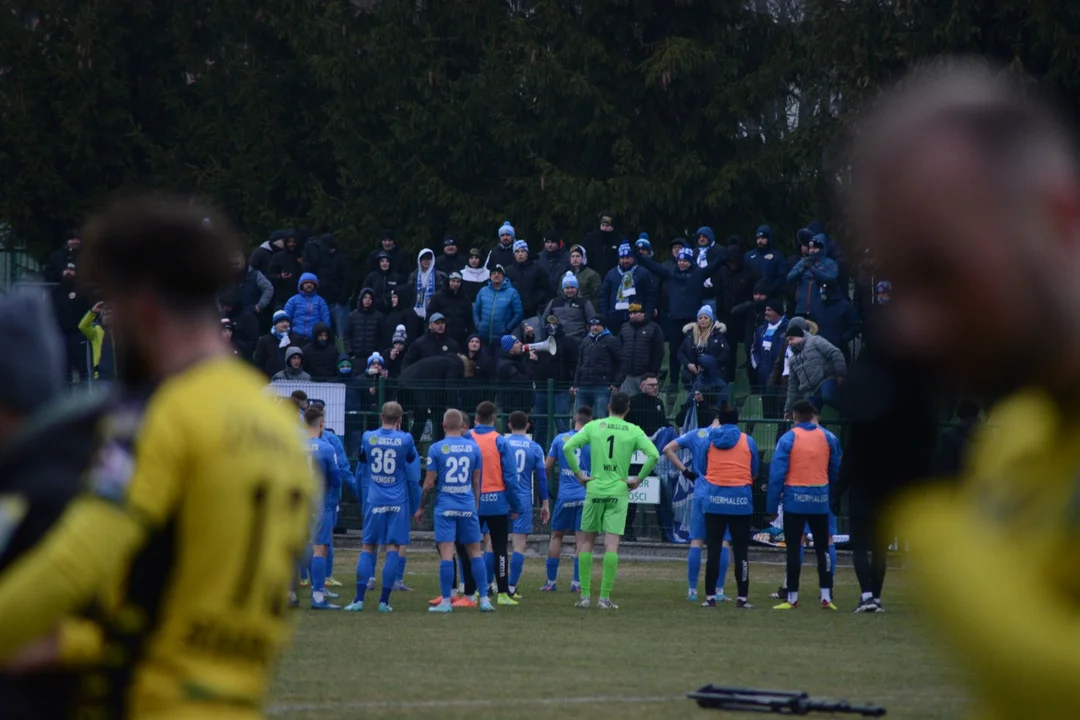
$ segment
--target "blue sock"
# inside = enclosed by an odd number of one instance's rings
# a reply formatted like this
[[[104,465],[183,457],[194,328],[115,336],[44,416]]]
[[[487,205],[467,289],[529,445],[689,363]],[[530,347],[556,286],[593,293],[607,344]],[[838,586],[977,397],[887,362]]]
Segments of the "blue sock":
[[[495,556],[493,552],[485,552],[483,558],[486,569],[486,577],[489,582],[495,578]],[[481,586],[478,582],[478,586],[481,590],[483,594],[487,595],[488,585],[487,583]]]
[[[480,597],[486,597],[489,580],[486,574],[486,567],[484,559],[481,555],[471,559],[471,569]]]
[[[722,547],[720,559],[720,566],[717,586],[719,590],[723,588],[729,565],[730,553],[730,549],[727,547]]]
[[[573,583],[579,583],[579,563],[578,558],[575,554],[574,560],[573,571]]]
[[[804,563],[804,548],[801,544],[799,550],[799,560],[800,568]]]
[[[697,591],[701,567],[702,548],[698,547],[691,547],[689,551],[687,568],[688,576],[688,586],[690,590]]]
[[[382,576],[382,585],[380,599],[380,604],[388,604],[393,585],[397,577],[399,560],[399,556],[397,552],[389,551],[386,555]]]
[[[828,552],[830,575],[835,576],[835,572],[837,560],[837,553],[835,545],[829,545]]]
[[[374,573],[374,555],[370,552],[361,552],[358,558],[356,572],[356,596],[354,602],[363,602],[366,591],[368,582]]]
[[[321,592],[325,590],[325,558],[316,556],[312,558],[311,567],[311,584],[312,590]]]
[[[547,558],[546,563],[547,580],[554,583],[557,579],[558,570],[560,562],[560,558]]]
[[[328,553],[325,559],[326,575],[328,578],[333,576],[334,553],[334,549],[331,544],[328,548]]]
[[[451,591],[453,586],[454,564],[453,560],[444,560],[440,562],[439,573],[441,595],[444,601],[448,601],[451,596]]]
[[[401,558],[399,554],[398,565],[398,574],[397,581],[404,583],[405,570],[407,561],[407,557],[402,557]]]
[[[522,573],[525,557],[522,553],[517,552],[513,552],[510,561],[509,586],[516,587]]]

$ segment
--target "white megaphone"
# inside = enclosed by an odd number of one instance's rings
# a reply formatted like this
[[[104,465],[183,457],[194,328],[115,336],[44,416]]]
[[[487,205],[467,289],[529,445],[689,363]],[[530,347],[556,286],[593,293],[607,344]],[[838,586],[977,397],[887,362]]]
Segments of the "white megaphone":
[[[550,354],[554,356],[557,352],[557,344],[554,337],[549,336],[545,341],[539,343],[525,344],[523,348],[525,352],[538,352]]]

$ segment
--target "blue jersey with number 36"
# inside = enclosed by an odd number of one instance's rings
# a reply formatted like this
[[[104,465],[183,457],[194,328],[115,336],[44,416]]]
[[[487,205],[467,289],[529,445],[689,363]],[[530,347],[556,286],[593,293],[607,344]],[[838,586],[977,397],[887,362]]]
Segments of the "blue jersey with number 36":
[[[586,488],[582,486],[566,461],[563,451],[565,442],[577,432],[573,430],[557,435],[547,456],[557,459],[559,471],[558,499],[563,502],[584,500],[586,496]],[[577,457],[581,470],[587,474],[590,472],[591,462],[590,454],[577,450]]]
[[[358,455],[359,462],[366,464],[369,498],[365,499],[365,506],[370,507],[393,505],[410,506],[409,465],[418,458],[412,435],[400,431],[381,429],[365,432],[363,436],[361,449]],[[413,465],[413,472],[418,472],[418,465]]]
[[[427,470],[436,472],[436,494],[435,505],[436,513],[447,509],[477,511],[477,506],[472,482],[474,472],[481,469],[481,457],[479,449],[474,442],[464,438],[450,437],[429,446]]]

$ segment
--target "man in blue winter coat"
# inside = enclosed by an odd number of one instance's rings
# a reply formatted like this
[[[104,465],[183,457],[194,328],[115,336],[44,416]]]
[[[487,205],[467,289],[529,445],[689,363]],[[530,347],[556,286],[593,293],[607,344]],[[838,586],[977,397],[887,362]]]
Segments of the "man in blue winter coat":
[[[480,289],[473,307],[473,318],[477,333],[484,342],[484,346],[497,352],[502,336],[512,333],[524,318],[521,298],[516,290],[506,278],[503,265],[495,265],[491,270],[489,283]]]
[[[303,273],[298,282],[298,293],[290,298],[285,305],[284,309],[291,321],[291,329],[293,333],[308,340],[312,340],[314,327],[318,323],[331,324],[329,307],[325,300],[318,294],[319,282],[316,275],[309,273]]]
[[[770,226],[763,225],[757,228],[755,237],[756,248],[744,254],[746,264],[756,270],[761,277],[766,281],[769,295],[779,295],[786,281],[787,273],[786,259],[783,254],[773,246],[774,237]]]
[[[795,315],[812,315],[816,306],[820,303],[820,287],[822,283],[838,281],[839,265],[827,255],[828,242],[825,234],[817,234],[808,242],[808,255],[795,264],[787,275],[787,282],[797,282]]]
[[[819,286],[819,302],[815,305],[810,317],[818,326],[818,335],[827,340],[843,352],[850,362],[849,344],[861,331],[861,321],[849,300],[840,291],[836,283],[826,282]]]
[[[645,269],[637,265],[630,244],[625,242],[618,247],[619,261],[618,266],[610,270],[605,277],[601,289],[598,309],[601,316],[606,321],[608,330],[617,337],[622,325],[629,320],[629,307],[631,303],[638,303],[642,305],[646,318],[652,318],[655,305],[651,276]]]

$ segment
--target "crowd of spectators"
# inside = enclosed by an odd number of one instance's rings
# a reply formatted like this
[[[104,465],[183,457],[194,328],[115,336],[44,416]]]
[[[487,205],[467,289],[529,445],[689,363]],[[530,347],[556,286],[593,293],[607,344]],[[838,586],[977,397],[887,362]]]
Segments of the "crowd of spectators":
[[[520,237],[509,221],[499,225],[494,247],[462,249],[454,236],[445,237],[438,252],[424,247],[414,257],[402,251],[392,230],[382,230],[371,252],[356,259],[329,234],[314,235],[293,229],[277,230],[248,255],[234,256],[235,278],[219,295],[223,331],[240,355],[272,380],[346,381],[360,389],[359,405],[371,404],[379,377],[391,381],[410,406],[441,409],[453,399],[432,389],[450,381],[482,400],[497,386],[503,411],[531,410],[535,417],[568,414],[573,404],[591,406],[601,416],[611,392],[621,389],[635,396],[646,388],[661,401],[685,390],[686,404],[718,405],[727,400],[738,373],[747,373],[746,383],[774,400],[769,406],[779,416],[801,398],[829,404],[847,373],[851,344],[873,306],[887,301],[891,286],[877,277],[872,257],[861,263],[851,299],[848,261],[818,222],[796,232],[797,254],[786,259],[777,247],[770,226],[757,227],[751,247],[734,234],[720,245],[712,228],[700,227],[691,239],[675,238],[656,250],[646,232],[631,241],[616,230],[612,216],[603,214],[598,227],[570,246],[557,229],[545,233],[539,250]],[[68,373],[108,380],[116,375],[107,307],[78,286],[79,236],[74,230],[46,265],[45,279],[53,283],[56,320],[68,343]],[[541,423],[538,432],[542,440],[551,431]],[[544,352],[551,337],[557,352]]]

